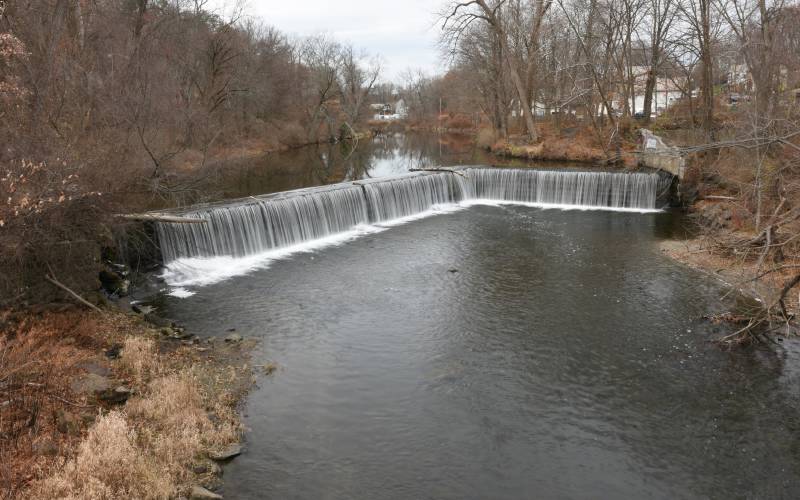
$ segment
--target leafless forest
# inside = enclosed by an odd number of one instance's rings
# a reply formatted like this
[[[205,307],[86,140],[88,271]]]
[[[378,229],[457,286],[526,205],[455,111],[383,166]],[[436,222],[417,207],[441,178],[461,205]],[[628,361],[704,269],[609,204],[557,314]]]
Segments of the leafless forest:
[[[108,239],[106,220],[112,212],[196,201],[196,185],[211,173],[204,168],[210,157],[224,157],[233,148],[264,152],[347,136],[359,129],[367,110],[366,100],[380,73],[379,60],[324,36],[293,39],[235,10],[227,19],[210,13],[205,2],[133,0],[110,1],[50,0],[24,2],[0,1],[0,164],[3,199],[0,218],[3,233],[0,278],[3,299],[21,299],[44,273],[89,268],[98,257],[97,243]]]

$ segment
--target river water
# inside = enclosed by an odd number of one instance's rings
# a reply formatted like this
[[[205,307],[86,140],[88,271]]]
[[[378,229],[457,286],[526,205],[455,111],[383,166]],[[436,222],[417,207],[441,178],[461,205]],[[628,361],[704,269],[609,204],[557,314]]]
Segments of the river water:
[[[673,214],[545,210],[530,207],[480,205],[387,227],[337,245],[291,255],[245,275],[197,288],[190,298],[167,297],[164,312],[202,336],[224,336],[229,329],[260,340],[253,364],[278,363],[279,372],[259,380],[246,405],[246,452],[225,468],[224,496],[233,499],[491,499],[548,498],[796,498],[800,491],[800,395],[795,347],[725,352],[707,341],[723,331],[701,317],[732,307],[724,286],[659,254],[658,240],[675,235]]]
[[[360,141],[357,148],[353,149],[347,144],[325,144],[274,154],[227,162],[216,169],[216,175],[210,176],[207,184],[201,187],[207,199],[223,199],[262,194],[323,185],[359,179],[371,179],[400,174],[415,169],[443,166],[489,164],[508,166],[525,166],[525,161],[498,158],[475,146],[474,142],[467,136],[456,134],[415,133],[411,134],[390,134]]]

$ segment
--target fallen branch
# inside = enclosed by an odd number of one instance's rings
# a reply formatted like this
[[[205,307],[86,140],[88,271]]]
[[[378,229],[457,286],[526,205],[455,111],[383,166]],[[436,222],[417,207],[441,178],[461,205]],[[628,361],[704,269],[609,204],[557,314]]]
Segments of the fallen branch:
[[[728,200],[737,201],[738,199],[737,197],[725,196],[712,195],[708,195],[703,197],[706,199],[719,200]]]
[[[175,216],[164,214],[120,214],[118,217],[128,220],[144,222],[154,222],[177,223],[185,223],[194,224],[207,223],[207,219]]]
[[[410,168],[409,171],[412,172],[444,172],[456,174],[466,178],[466,176],[461,172],[454,170],[450,169],[420,168]]]
[[[784,317],[788,319],[790,317],[786,309],[785,300],[787,295],[791,289],[800,284],[800,274],[797,274],[795,277],[786,282],[784,286],[779,293],[777,304],[779,305]]]
[[[65,291],[81,303],[94,310],[100,313],[103,313],[103,311],[93,304],[89,302],[72,290],[65,285],[61,283],[53,277],[49,275],[45,275],[45,279],[46,279],[51,283]]]
[[[94,408],[97,406],[95,405],[86,405],[70,401],[51,393],[48,393],[48,397],[49,396],[57,400],[69,405],[81,408]]]

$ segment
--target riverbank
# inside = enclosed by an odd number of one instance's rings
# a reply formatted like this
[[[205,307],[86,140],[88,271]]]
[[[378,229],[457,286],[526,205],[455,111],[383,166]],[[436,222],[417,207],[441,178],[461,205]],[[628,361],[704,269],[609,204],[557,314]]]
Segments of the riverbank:
[[[760,311],[766,308],[777,309],[780,296],[784,287],[792,278],[800,264],[800,262],[790,261],[783,262],[778,265],[765,265],[754,252],[740,251],[731,251],[730,247],[720,242],[736,239],[742,241],[754,238],[755,234],[745,231],[726,228],[722,228],[685,239],[665,240],[659,243],[659,249],[662,254],[684,265],[699,271],[723,283],[730,288],[732,293],[737,293],[748,299],[745,303],[738,301],[737,310],[721,315],[719,319],[744,327],[751,319],[761,315]],[[800,296],[789,292],[785,299],[786,309],[790,317],[797,317],[800,313]],[[690,212],[697,212],[701,203],[690,207]],[[737,340],[746,340],[750,337],[743,337]]]
[[[0,340],[0,457],[0,498],[218,498],[211,492],[221,484],[221,463],[239,453],[243,429],[237,409],[252,384],[254,375],[248,356],[254,344],[230,331],[216,339],[201,340],[168,321],[152,316],[109,309],[93,313],[67,304],[51,304],[43,308],[16,313],[7,311],[2,316],[4,336]]]
[[[620,162],[626,167],[636,167],[637,159],[633,153],[623,152],[622,157],[611,160],[606,152],[600,148],[589,146],[573,140],[564,138],[549,139],[537,144],[526,144],[518,145],[505,141],[501,141],[491,146],[490,151],[495,155],[506,158],[513,158],[531,161],[552,161],[576,163],[585,163],[595,165],[619,164]]]
[[[529,162],[533,161],[579,163],[604,166],[611,164],[632,168],[637,166],[638,160],[636,154],[638,135],[635,122],[630,121],[620,128],[620,149],[611,150],[612,143],[604,144],[597,133],[587,126],[578,124],[558,126],[548,122],[542,122],[537,125],[538,140],[534,143],[530,142],[527,136],[510,134],[507,138],[501,138],[490,128],[484,125],[478,127],[464,117],[454,116],[441,118],[436,123],[414,122],[392,122],[380,123],[377,131],[412,132],[429,132],[458,134],[472,139],[477,146],[501,159],[513,159]]]

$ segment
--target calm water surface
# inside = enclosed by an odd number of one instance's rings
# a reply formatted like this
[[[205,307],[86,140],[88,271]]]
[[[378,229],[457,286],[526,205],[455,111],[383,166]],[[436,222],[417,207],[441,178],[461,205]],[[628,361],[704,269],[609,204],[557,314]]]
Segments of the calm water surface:
[[[211,169],[215,174],[208,177],[207,184],[200,188],[206,199],[225,199],[256,195],[361,179],[379,178],[406,173],[413,168],[426,168],[442,166],[489,164],[508,166],[524,166],[530,164],[519,160],[507,160],[492,156],[476,146],[470,137],[456,134],[410,133],[384,135],[361,141],[354,150],[349,144],[326,144],[236,161],[228,161]]]
[[[727,308],[720,285],[661,256],[655,245],[672,227],[672,215],[539,210],[531,208],[481,206],[416,221],[313,253],[297,254],[252,274],[202,288],[189,299],[167,298],[167,313],[203,336],[223,336],[229,328],[262,341],[253,363],[277,362],[281,371],[261,380],[246,404],[247,452],[225,468],[224,496],[233,499],[497,499],[554,498],[794,498],[800,496],[800,403],[796,352],[788,346],[774,351],[724,352],[706,342],[716,329],[700,317]]]

